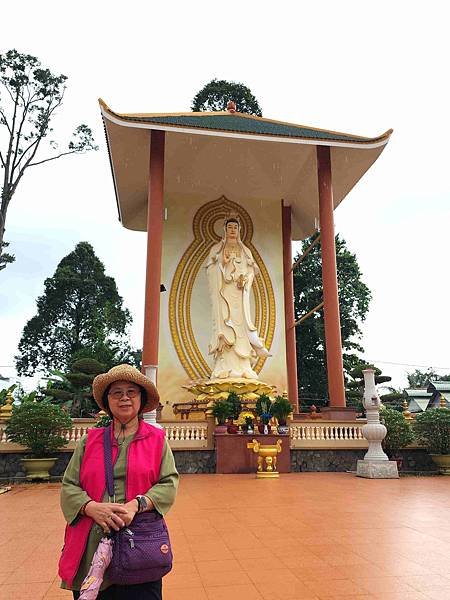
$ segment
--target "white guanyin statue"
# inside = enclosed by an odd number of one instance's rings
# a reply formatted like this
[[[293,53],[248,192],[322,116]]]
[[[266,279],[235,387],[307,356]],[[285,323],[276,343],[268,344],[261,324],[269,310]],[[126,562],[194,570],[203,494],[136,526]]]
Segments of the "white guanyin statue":
[[[206,265],[212,308],[212,334],[208,353],[213,356],[214,364],[211,379],[222,379],[239,378],[258,379],[257,373],[252,368],[258,357],[270,356],[258,334],[250,313],[250,295],[254,277],[259,271],[249,248],[244,245],[240,237],[240,224],[237,215],[230,215],[224,222],[224,235],[221,241],[213,246],[208,256]]]

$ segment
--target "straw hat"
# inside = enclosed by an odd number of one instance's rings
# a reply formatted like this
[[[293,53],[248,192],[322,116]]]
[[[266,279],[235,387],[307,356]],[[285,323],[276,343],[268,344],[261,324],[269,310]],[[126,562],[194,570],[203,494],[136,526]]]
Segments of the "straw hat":
[[[159,394],[156,387],[152,381],[133,366],[126,364],[121,364],[110,369],[108,372],[98,375],[94,378],[92,386],[94,399],[101,409],[105,410],[103,399],[103,394],[110,384],[116,381],[128,381],[136,384],[146,390],[147,394],[147,402],[141,412],[147,412],[155,409],[159,403]]]

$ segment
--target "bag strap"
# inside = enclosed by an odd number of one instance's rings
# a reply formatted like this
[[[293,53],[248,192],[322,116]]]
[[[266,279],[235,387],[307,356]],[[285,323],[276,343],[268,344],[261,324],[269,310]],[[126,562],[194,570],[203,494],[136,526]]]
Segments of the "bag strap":
[[[112,424],[110,426],[105,428],[103,434],[104,458],[106,478],[107,488],[109,497],[111,501],[115,502],[115,497],[113,475],[112,450],[111,442]]]

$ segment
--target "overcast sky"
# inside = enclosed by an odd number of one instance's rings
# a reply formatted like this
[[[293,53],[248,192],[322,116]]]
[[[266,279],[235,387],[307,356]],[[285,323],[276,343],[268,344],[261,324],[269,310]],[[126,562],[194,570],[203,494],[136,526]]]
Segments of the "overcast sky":
[[[8,210],[6,238],[17,261],[0,273],[0,373],[13,376],[13,359],[23,326],[35,313],[35,300],[42,293],[44,279],[52,275],[59,261],[80,241],[88,240],[114,279],[135,320],[130,333],[133,345],[141,346],[144,283],[145,234],[127,231],[118,223],[113,186],[97,99],[101,97],[117,112],[156,112],[189,111],[192,98],[204,84],[216,77],[247,84],[259,101],[265,117],[368,136],[377,136],[392,126],[394,134],[380,158],[335,212],[336,227],[357,257],[373,297],[362,340],[368,358],[393,377],[395,386],[406,386],[405,372],[418,365],[449,373],[450,295],[449,259],[450,195],[448,172],[449,107],[448,62],[450,51],[445,2],[311,2],[299,1],[221,3],[203,2],[80,2],[64,5],[44,0],[38,3],[27,1],[2,6],[1,53],[11,48],[40,57],[42,64],[69,77],[65,102],[54,124],[55,137],[62,142],[81,121],[93,128],[100,152],[65,158],[28,170]]]

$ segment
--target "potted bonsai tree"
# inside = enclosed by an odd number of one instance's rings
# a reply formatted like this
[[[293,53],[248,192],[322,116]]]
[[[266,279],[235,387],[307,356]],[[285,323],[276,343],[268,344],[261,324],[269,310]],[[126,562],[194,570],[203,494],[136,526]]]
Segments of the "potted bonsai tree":
[[[226,420],[229,416],[230,412],[230,408],[229,404],[227,400],[216,400],[212,408],[212,412],[213,416],[217,419],[217,425],[215,429],[215,433],[226,433],[227,429]]]
[[[292,410],[292,406],[289,401],[287,397],[283,396],[277,396],[271,406],[271,415],[275,417],[278,421],[278,425],[277,429],[279,434],[286,434],[289,432],[289,428],[287,424],[287,417],[291,414]]]
[[[241,400],[236,392],[230,392],[228,396],[227,402],[229,407],[228,421],[228,425],[227,429],[228,433],[234,434],[238,432],[238,426],[233,421],[238,419],[241,412],[242,408]]]
[[[34,395],[30,393],[30,396],[23,399],[20,405],[14,406],[11,418],[6,428],[7,438],[11,441],[25,446],[30,453],[32,457],[21,459],[28,479],[48,479],[50,470],[56,461],[54,454],[57,450],[63,448],[68,442],[63,435],[63,431],[72,428],[72,420],[62,408],[51,403],[47,400],[38,401],[34,400]]]
[[[260,419],[260,424],[258,425],[258,429],[260,433],[270,433],[270,427],[269,422],[272,416],[271,411],[272,401],[270,397],[265,394],[261,394],[256,403],[255,407],[255,411],[257,415]]]
[[[383,448],[391,460],[396,460],[399,469],[401,468],[403,460],[398,454],[400,449],[405,447],[412,443],[414,435],[411,427],[405,419],[402,413],[392,408],[383,408],[380,412],[380,420],[386,427],[387,433],[382,443]]]
[[[418,441],[424,445],[430,454],[433,461],[439,468],[440,473],[444,475],[450,475],[450,409],[443,407],[427,410],[417,415],[414,424],[414,430]]]

